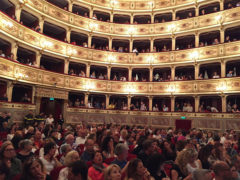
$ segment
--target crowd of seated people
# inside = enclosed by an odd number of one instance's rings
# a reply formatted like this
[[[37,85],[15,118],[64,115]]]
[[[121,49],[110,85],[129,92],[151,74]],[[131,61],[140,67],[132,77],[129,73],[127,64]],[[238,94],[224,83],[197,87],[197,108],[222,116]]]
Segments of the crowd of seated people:
[[[200,11],[200,15],[206,15],[204,14],[214,13],[219,11],[219,8],[215,6],[215,7],[212,8],[212,11],[211,9],[209,13],[207,9],[203,9]]]
[[[117,50],[116,47],[113,46],[111,51],[114,52],[118,52],[125,53],[129,52],[129,48],[125,47],[125,48],[121,46],[120,47],[119,46]]]
[[[165,103],[160,109],[158,105],[159,104],[155,104],[153,107],[153,111],[156,112],[161,111],[165,112],[169,112],[169,109],[167,105],[166,107]]]
[[[86,77],[86,75],[84,71],[82,69],[78,75],[74,70],[75,69],[70,69],[68,74],[71,75],[79,76],[82,77]]]
[[[140,78],[139,76],[136,72],[136,74],[133,78],[133,81],[137,81],[146,82],[147,80],[147,78],[143,75],[142,74]]]
[[[199,112],[203,112],[208,113],[212,112],[215,113],[219,112],[218,108],[213,106],[205,105],[205,104],[203,101],[199,106]]]
[[[182,105],[178,103],[175,104],[175,106],[174,111],[177,112],[194,112],[193,105],[192,107],[191,103],[187,102],[183,103]]]
[[[123,74],[119,74],[121,75],[114,74],[112,80],[116,81],[120,80],[118,81],[127,81],[126,75],[125,77]]]
[[[148,107],[142,100],[139,104],[139,101],[134,102],[136,103],[131,103],[130,106],[130,110],[134,110],[147,111],[148,109]]]
[[[156,73],[153,78],[153,81],[157,82],[170,81],[171,79],[171,75],[168,75],[165,73],[164,72],[162,76],[160,76],[159,73]]]
[[[181,75],[179,76],[175,76],[174,80],[177,81],[179,81],[184,80],[182,81],[187,80],[193,80],[194,79],[191,75],[185,76],[187,75]]]
[[[237,103],[231,104],[230,100],[227,105],[227,112],[235,113],[239,113],[240,111]]]
[[[206,69],[204,72],[204,76],[203,73],[200,73],[198,79],[209,79],[208,73]],[[214,70],[212,77],[212,79],[216,79],[220,78],[220,75],[217,75],[219,74],[215,71]]]
[[[93,71],[90,76],[90,78],[103,80],[107,80],[107,75],[102,73],[100,73],[97,77],[95,71]]]
[[[236,67],[234,67],[233,70],[229,70],[226,76],[227,77],[236,77],[237,75]]]
[[[128,110],[128,109],[127,102],[126,104],[123,100],[120,106],[118,106],[118,104],[113,101],[111,102],[110,103],[108,107],[108,109],[113,110]]]
[[[84,123],[73,125],[62,124],[63,121],[57,120],[50,124],[48,124],[41,113],[35,117],[31,114],[32,119],[28,117],[28,123],[22,125],[15,123],[10,125],[9,120],[10,116],[0,114],[0,130],[2,137],[0,147],[0,161],[1,179],[14,180],[26,180],[30,179],[43,180],[67,180],[119,180],[123,179],[130,180],[208,180],[236,180],[240,178],[240,155],[239,134],[233,130],[227,130],[223,132],[216,132],[197,129],[193,128],[188,131],[176,130],[171,128],[165,129],[154,128],[145,126],[109,124],[86,124]]]

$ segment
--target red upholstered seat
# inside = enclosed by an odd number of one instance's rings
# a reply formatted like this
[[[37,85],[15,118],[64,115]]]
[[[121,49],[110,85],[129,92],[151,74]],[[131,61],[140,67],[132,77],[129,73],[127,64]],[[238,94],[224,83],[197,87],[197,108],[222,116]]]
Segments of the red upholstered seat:
[[[108,158],[103,161],[107,164],[111,164],[115,159],[115,157],[110,157],[112,158]]]
[[[129,161],[136,158],[138,157],[134,154],[128,153],[127,161],[128,160]]]

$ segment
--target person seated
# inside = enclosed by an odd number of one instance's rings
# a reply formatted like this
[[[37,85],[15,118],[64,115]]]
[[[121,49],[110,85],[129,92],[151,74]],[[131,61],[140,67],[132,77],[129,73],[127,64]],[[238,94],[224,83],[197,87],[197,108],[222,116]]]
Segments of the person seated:
[[[158,104],[155,104],[153,107],[153,111],[157,112],[158,110],[159,112]]]
[[[192,18],[193,16],[192,12],[189,12],[188,15],[187,19],[188,18]]]
[[[2,57],[6,57],[5,53],[1,50],[0,51],[0,56]]]
[[[97,20],[97,18],[96,14],[93,14],[93,15],[92,19]]]
[[[41,29],[39,25],[37,25],[35,29],[36,32],[41,32]]]
[[[218,38],[215,38],[212,44],[213,45],[218,45],[219,43],[219,42]]]
[[[31,101],[27,94],[28,93],[25,93],[21,100],[21,102],[29,103]]]
[[[163,112],[168,112],[169,110],[169,109],[164,103],[163,108]]]
[[[187,103],[184,103],[182,110],[184,112],[188,112],[188,108]]]
[[[103,80],[104,78],[104,76],[102,74],[101,72],[98,78],[99,79]]]
[[[230,37],[228,35],[225,40],[226,43],[231,42]]]
[[[115,73],[112,80],[117,81],[117,79],[118,79],[116,74]]]
[[[200,42],[199,47],[204,47],[204,43],[202,42]]]
[[[141,103],[140,110],[143,111],[147,111],[147,108],[144,102],[142,100]]]
[[[205,9],[202,9],[201,11],[201,15],[205,15]]]
[[[85,149],[81,156],[81,160],[83,160],[85,162],[92,161],[94,157],[94,140],[89,138],[85,141]]]
[[[121,170],[119,166],[115,164],[113,164],[109,165],[105,170],[104,175],[104,180],[121,180]]]
[[[119,47],[118,50],[118,52],[123,52],[123,47]]]
[[[84,14],[85,15],[83,16],[88,18],[88,15],[86,11]]]
[[[122,109],[123,110],[128,110],[128,108],[127,104],[123,102]]]
[[[209,112],[215,112],[213,113],[218,112],[219,112],[217,108],[215,107],[213,107],[207,106],[206,111]]]
[[[159,81],[159,74],[157,72],[154,77],[154,81]]]
[[[178,103],[176,103],[174,110],[176,112],[181,112],[180,104]]]
[[[80,77],[85,77],[86,75],[84,71],[82,69],[79,74]]]
[[[240,2],[237,2],[236,7],[240,7]]]
[[[187,112],[193,112],[193,108],[191,104],[189,103],[188,102],[186,109],[187,107]]]
[[[237,104],[234,104],[232,107],[232,111],[233,113],[240,112],[237,106]]]
[[[87,108],[93,108],[93,106],[91,102],[89,101],[87,105]]]
[[[157,49],[155,45],[153,48],[153,51],[151,52],[156,53],[157,51]]]
[[[52,125],[54,123],[54,119],[52,114],[49,114],[49,116],[46,120],[46,124],[48,124]]]
[[[213,78],[212,76],[213,79],[217,79],[221,77],[217,74],[216,70],[213,74]]]
[[[213,12],[218,12],[218,7],[214,7],[213,10]]]
[[[88,46],[88,45],[85,41],[83,44],[83,47],[87,48]]]
[[[116,106],[113,102],[111,102],[108,107],[108,109],[115,109],[115,105]]]
[[[96,75],[94,70],[90,76],[90,78],[96,78]]]
[[[138,48],[134,48],[132,52],[135,53],[136,53],[137,56],[139,53],[137,49]]]
[[[198,79],[201,79],[199,80],[203,79],[203,74],[201,72]]]
[[[121,169],[121,173],[122,173],[126,172],[127,166],[128,168],[127,163],[128,147],[126,144],[122,143],[118,143],[115,148],[114,151],[114,152],[116,156],[115,160],[111,163],[114,164],[118,165]]]
[[[85,107],[84,101],[82,100],[81,99],[79,107],[80,106],[81,107]]]
[[[88,180],[88,168],[85,162],[80,160],[76,161],[71,164],[70,164],[68,172],[68,178],[66,179],[71,180]]]
[[[73,69],[70,69],[69,73],[67,74],[72,75],[77,75],[75,74]]]
[[[146,77],[142,77],[142,82],[146,82],[147,81]]]
[[[233,7],[231,3],[230,3],[228,3],[227,8],[228,9],[234,8]]]
[[[133,81],[139,81],[139,77],[137,73],[136,75],[133,79]]]
[[[227,73],[227,77],[233,77],[233,71],[231,70]]]
[[[120,79],[120,81],[127,81],[126,77],[125,76],[121,76]]]
[[[134,103],[130,104],[130,110],[135,110],[136,108],[134,104],[132,104]]]
[[[79,107],[80,105],[80,100],[77,98],[74,104],[75,107]]]

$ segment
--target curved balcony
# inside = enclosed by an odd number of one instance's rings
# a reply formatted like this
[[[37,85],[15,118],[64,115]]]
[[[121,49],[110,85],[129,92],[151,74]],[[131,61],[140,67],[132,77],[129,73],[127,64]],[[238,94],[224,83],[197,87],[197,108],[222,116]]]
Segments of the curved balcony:
[[[67,27],[73,30],[85,31],[87,33],[91,33],[100,34],[108,36],[125,37],[131,38],[138,37],[154,37],[152,36],[167,37],[165,36],[171,37],[173,33],[176,35],[180,35],[184,33],[195,33],[195,31],[200,32],[210,28],[219,28],[219,27],[239,22],[240,12],[239,14],[240,7],[234,8],[232,9],[206,15],[172,22],[149,24],[147,26],[143,24],[134,25],[124,24],[119,24],[99,21],[80,16],[64,10],[55,6],[50,3],[43,1],[28,0],[26,4],[24,4],[23,9],[27,11],[34,11],[34,14],[39,16],[39,20],[43,21],[42,17],[44,17],[44,20],[59,24],[63,27]]]
[[[207,80],[181,81],[157,82],[124,82],[105,80],[98,80],[94,79],[77,77],[63,74],[55,73],[25,65],[16,62],[1,58],[0,65],[0,76],[8,79],[23,82],[34,84],[47,86],[52,87],[63,88],[67,90],[89,91],[92,92],[113,93],[124,94],[131,94],[166,95],[173,95],[190,94],[194,95],[199,94],[218,94],[235,92],[240,91],[239,78],[226,78]]]
[[[7,16],[1,13],[0,16],[1,24],[0,29],[3,34],[21,43],[25,44],[34,48],[38,50],[49,52],[63,57],[78,60],[80,63],[81,61],[88,62],[106,64],[125,65],[144,66],[158,66],[170,64],[183,63],[191,63],[201,61],[208,61],[218,59],[223,59],[228,58],[235,57],[239,55],[240,42],[239,41],[228,43],[205,47],[186,50],[156,53],[141,53],[137,56],[133,53],[122,53],[103,51],[80,47],[65,43],[48,37],[34,31],[18,23]]]

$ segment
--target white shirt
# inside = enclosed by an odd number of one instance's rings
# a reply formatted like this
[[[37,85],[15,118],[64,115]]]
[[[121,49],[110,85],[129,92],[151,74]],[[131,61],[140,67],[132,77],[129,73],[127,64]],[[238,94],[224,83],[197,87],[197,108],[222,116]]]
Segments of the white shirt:
[[[81,144],[85,144],[86,138],[78,137],[77,137],[75,141],[76,146],[77,145]]]
[[[46,124],[52,124],[54,122],[54,118],[47,118],[46,120]]]
[[[42,162],[45,168],[48,175],[49,175],[52,170],[54,169],[55,165],[56,164],[54,160],[50,161],[52,162],[47,161],[44,157],[40,157],[40,159]]]
[[[68,180],[68,167],[64,167],[66,168],[61,169],[59,175],[58,180]]]

